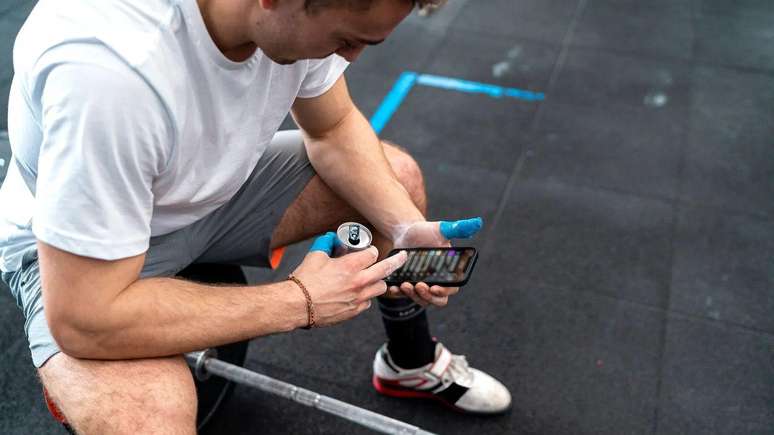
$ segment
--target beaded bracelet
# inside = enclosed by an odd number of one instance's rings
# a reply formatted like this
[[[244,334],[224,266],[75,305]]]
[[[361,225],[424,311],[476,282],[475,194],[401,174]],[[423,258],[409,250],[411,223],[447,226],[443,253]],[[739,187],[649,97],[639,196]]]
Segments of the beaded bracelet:
[[[301,281],[292,274],[288,276],[288,280],[290,280],[297,284],[304,294],[307,304],[308,324],[302,329],[312,329],[315,325],[315,309],[310,295],[308,291]]]

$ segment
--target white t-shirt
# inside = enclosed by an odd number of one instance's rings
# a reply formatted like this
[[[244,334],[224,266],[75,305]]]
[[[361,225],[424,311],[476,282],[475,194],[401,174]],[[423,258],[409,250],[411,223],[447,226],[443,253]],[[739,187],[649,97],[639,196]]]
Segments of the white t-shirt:
[[[150,237],[175,231],[200,219],[230,199],[249,176],[295,99],[320,96],[339,79],[348,63],[336,54],[321,60],[303,60],[291,65],[276,65],[259,50],[248,60],[240,63],[230,61],[218,50],[208,33],[195,0],[40,0],[18,35],[14,48],[14,77],[9,100],[9,132],[13,157],[0,197],[0,270],[18,270],[21,253],[38,239],[63,250],[80,255],[109,260],[145,253]]]

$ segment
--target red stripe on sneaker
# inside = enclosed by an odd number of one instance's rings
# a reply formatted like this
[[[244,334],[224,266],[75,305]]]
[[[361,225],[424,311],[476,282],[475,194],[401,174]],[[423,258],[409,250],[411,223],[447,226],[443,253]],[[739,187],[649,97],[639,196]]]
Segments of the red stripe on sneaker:
[[[410,398],[436,398],[434,394],[430,392],[418,391],[400,386],[399,382],[389,380],[381,379],[374,375],[372,379],[375,388],[379,393],[393,397]]]

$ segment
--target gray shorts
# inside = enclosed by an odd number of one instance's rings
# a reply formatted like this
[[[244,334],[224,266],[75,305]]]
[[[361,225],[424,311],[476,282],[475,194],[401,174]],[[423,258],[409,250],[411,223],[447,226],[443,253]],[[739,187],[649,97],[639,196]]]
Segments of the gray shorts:
[[[221,207],[195,223],[172,233],[151,238],[140,277],[173,276],[189,265],[195,263],[214,263],[269,267],[271,255],[270,243],[272,234],[286,210],[315,174],[306,154],[301,133],[297,131],[284,131],[277,133],[251,175],[233,198]],[[60,351],[49,330],[44,311],[36,249],[33,245],[23,256],[22,266],[18,271],[1,274],[25,317],[25,330],[34,365],[39,368],[51,357]]]

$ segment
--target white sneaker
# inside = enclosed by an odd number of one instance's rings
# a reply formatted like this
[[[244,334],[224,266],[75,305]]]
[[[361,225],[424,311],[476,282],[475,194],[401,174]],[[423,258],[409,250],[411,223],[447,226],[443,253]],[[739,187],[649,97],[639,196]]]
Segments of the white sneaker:
[[[504,385],[489,375],[479,370],[469,367],[465,357],[461,355],[454,355],[440,343],[437,343],[434,362],[416,369],[403,369],[397,366],[390,357],[386,344],[381,347],[376,354],[373,366],[373,385],[379,393],[390,396],[404,398],[430,398],[438,400],[458,411],[479,414],[495,414],[507,411],[511,405],[511,395]]]

